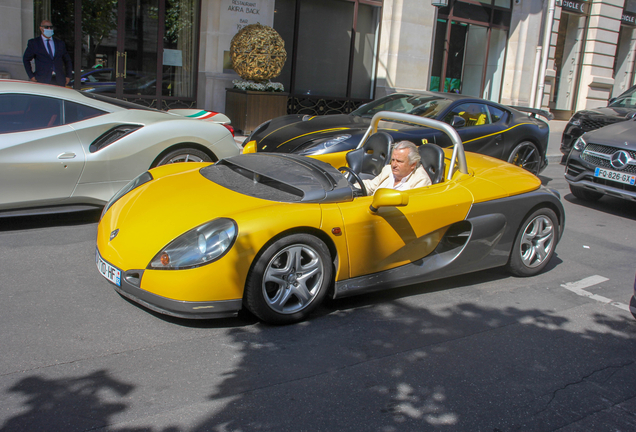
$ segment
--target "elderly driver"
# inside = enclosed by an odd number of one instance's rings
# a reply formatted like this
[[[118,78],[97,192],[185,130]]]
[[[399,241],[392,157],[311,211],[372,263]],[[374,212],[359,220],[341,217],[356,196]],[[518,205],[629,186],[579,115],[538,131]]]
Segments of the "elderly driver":
[[[386,165],[382,170],[380,174],[373,179],[367,180],[363,180],[368,195],[373,195],[375,191],[381,188],[386,188],[398,190],[407,190],[427,186],[432,184],[430,178],[425,170],[420,163],[420,156],[416,146],[409,141],[400,141],[395,146],[392,153],[390,165]]]

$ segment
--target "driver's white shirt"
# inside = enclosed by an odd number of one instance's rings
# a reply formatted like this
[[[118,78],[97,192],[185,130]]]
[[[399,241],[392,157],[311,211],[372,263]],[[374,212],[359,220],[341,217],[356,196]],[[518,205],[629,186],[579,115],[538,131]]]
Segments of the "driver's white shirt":
[[[397,190],[407,190],[411,188],[407,184],[407,182],[410,178],[415,170],[414,170],[406,176],[402,178],[400,182],[395,186],[395,178],[391,170],[389,176],[379,185],[377,189],[384,188],[392,189]]]
[[[426,186],[431,185],[431,181],[429,176],[421,165],[417,167],[414,171],[400,181],[397,186],[394,186],[395,181],[390,164],[386,165],[382,170],[380,174],[373,179],[363,181],[367,190],[367,195],[373,195],[375,191],[381,188],[388,188],[403,191]]]

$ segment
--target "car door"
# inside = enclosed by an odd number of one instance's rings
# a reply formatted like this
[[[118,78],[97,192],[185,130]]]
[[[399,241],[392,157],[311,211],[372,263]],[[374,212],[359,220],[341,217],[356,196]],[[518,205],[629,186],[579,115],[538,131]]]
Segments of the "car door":
[[[74,190],[83,168],[85,160],[85,155],[76,133],[70,126],[63,124],[63,101],[55,98],[23,94],[1,94],[0,99],[0,209],[55,204],[69,197]]]
[[[466,151],[475,152],[499,158],[503,155],[503,126],[500,120],[502,118],[493,115],[489,105],[484,103],[472,102],[465,102],[454,105],[444,116],[443,121],[450,124],[455,116],[461,117],[465,121],[465,125],[460,127],[456,126],[456,130],[462,139]],[[444,147],[452,145],[445,134],[439,137],[445,141]]]
[[[449,225],[465,218],[472,204],[472,194],[457,181],[446,182],[405,192],[409,195],[408,205],[401,207],[381,207],[375,213],[369,209],[374,197],[360,197],[351,202],[339,204],[344,223],[349,256],[350,278],[383,271],[421,259],[431,253],[437,246]]]

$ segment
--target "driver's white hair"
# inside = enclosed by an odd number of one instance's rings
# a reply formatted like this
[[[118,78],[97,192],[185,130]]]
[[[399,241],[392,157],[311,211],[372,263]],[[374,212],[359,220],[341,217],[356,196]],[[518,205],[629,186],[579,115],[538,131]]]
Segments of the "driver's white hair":
[[[414,163],[417,164],[420,162],[421,158],[418,150],[416,146],[412,142],[404,140],[406,141],[401,141],[396,144],[393,150],[409,149],[408,156],[410,166]]]

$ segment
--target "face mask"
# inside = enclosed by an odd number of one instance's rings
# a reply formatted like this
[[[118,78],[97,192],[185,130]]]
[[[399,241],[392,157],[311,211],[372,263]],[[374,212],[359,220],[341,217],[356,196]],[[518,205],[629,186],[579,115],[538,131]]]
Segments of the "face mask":
[[[51,38],[53,36],[54,32],[54,30],[52,29],[44,29],[43,32],[44,36],[48,38]]]

